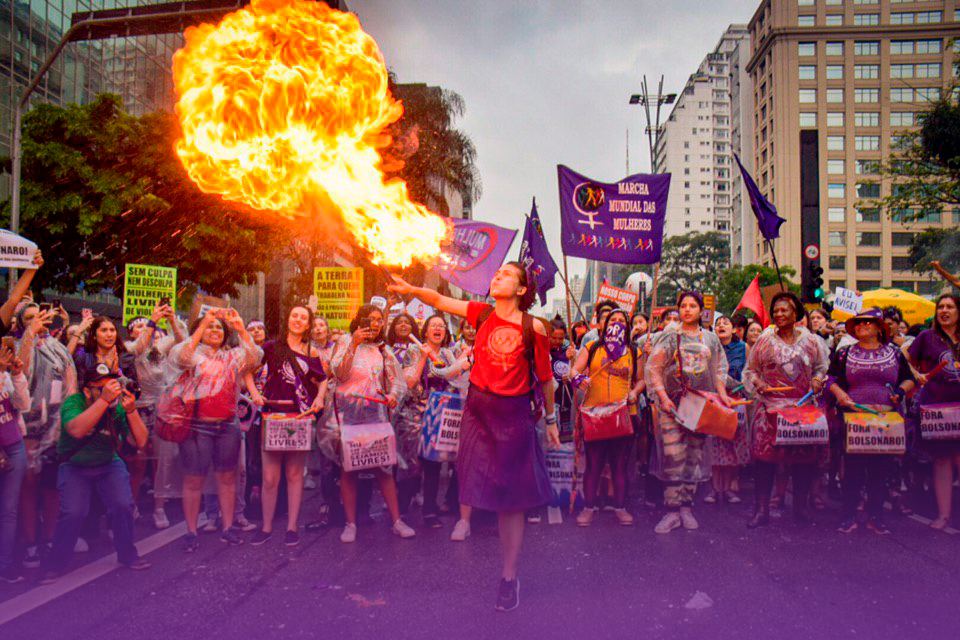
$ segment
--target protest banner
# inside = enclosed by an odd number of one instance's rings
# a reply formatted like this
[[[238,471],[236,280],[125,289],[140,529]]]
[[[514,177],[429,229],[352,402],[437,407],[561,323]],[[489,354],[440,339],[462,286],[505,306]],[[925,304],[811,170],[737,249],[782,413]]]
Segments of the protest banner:
[[[664,225],[671,174],[634,174],[614,183],[603,183],[593,180],[562,165],[558,165],[558,176],[561,218],[561,245],[565,255],[621,264],[653,264],[660,260]]]
[[[844,414],[846,425],[846,453],[883,454],[905,454],[905,431],[903,418],[896,412],[883,412],[878,415],[862,412]]]
[[[132,319],[138,317],[150,318],[154,310],[163,298],[167,298],[171,307],[176,311],[177,268],[141,264],[127,263],[125,269],[123,304],[123,322],[125,326]]]
[[[36,267],[33,262],[35,253],[37,249],[37,245],[31,241],[8,230],[0,230],[0,267],[20,269],[35,269]]]
[[[576,456],[575,451],[576,443],[570,442],[559,446],[548,448],[545,454],[547,471],[552,490],[551,507],[569,508],[571,492],[573,486],[575,462]],[[581,457],[578,468],[576,492],[577,490],[577,507],[582,506],[582,499],[583,493],[582,480],[585,470],[585,457]]]
[[[835,311],[855,315],[861,312],[863,307],[863,295],[859,295],[856,291],[842,287],[835,288],[835,296],[833,304]]]
[[[341,459],[343,470],[348,472],[381,467],[391,466],[397,463],[396,438],[392,425],[388,422],[350,425],[346,424],[340,425]]]
[[[433,391],[429,395],[421,433],[420,450],[422,455],[425,459],[437,462],[452,462],[456,459],[459,448],[460,420],[462,416],[463,401],[459,394]]]
[[[364,300],[364,273],[362,268],[326,267],[316,267],[314,271],[314,292],[318,299],[317,308],[317,314],[326,317],[330,329],[348,330],[351,321]]]
[[[436,268],[437,272],[451,284],[467,292],[484,296],[488,293],[489,285],[494,275],[503,263],[518,231],[476,220],[453,219],[454,231],[452,242],[444,248],[445,257]]]
[[[921,406],[921,419],[920,423],[921,435],[923,439],[937,440],[944,439],[960,439],[960,404],[933,404]]]
[[[829,443],[829,431],[826,418],[822,410],[813,406],[803,406],[777,410],[773,412],[776,417],[776,432],[775,445],[794,445],[825,444]]]
[[[639,294],[629,290],[616,287],[607,283],[602,283],[599,288],[597,299],[598,304],[602,300],[609,300],[613,302],[630,315],[639,299]]]
[[[313,438],[314,416],[299,418],[297,413],[268,413],[262,415],[264,451],[310,451]]]

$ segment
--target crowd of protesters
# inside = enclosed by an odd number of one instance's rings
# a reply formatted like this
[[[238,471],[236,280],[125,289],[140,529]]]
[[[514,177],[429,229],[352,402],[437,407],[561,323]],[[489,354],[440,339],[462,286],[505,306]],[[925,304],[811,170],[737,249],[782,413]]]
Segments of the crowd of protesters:
[[[903,492],[931,487],[938,511],[932,529],[949,526],[955,469],[960,463],[960,440],[920,438],[919,416],[923,406],[949,404],[960,395],[960,297],[940,295],[929,327],[907,326],[897,308],[868,309],[841,324],[820,308],[808,312],[792,292],[777,293],[770,304],[771,327],[740,314],[706,323],[703,296],[695,291],[681,292],[675,306],[653,318],[601,301],[588,322],[538,319],[523,313],[513,325],[484,305],[426,296],[464,319],[457,325],[440,310],[419,324],[401,305],[362,305],[345,331],[334,330],[306,304],[289,309],[275,340],[256,319],[247,323],[232,309],[210,309],[188,328],[166,302],[120,329],[112,319],[85,311],[75,325],[60,307],[34,303],[28,291],[35,270],[25,271],[0,310],[0,491],[0,577],[12,583],[24,578],[24,569],[40,568],[39,582],[52,583],[65,572],[74,551],[84,551],[105,514],[119,563],[135,571],[150,568],[135,547],[133,533],[142,491],[151,490],[153,527],[168,528],[170,501],[181,500],[186,529],[182,550],[193,553],[201,545],[200,531],[216,531],[224,544],[261,546],[271,541],[278,511],[287,514],[283,544],[298,545],[301,533],[336,527],[344,544],[358,540],[358,525],[369,523],[372,488],[378,484],[393,533],[404,539],[417,535],[411,523],[439,529],[452,522],[451,540],[463,542],[470,534],[473,507],[520,513],[522,519],[500,518],[506,564],[518,554],[523,522],[539,522],[545,478],[525,476],[552,446],[572,442],[585,461],[577,526],[588,527],[606,507],[619,525],[634,525],[630,494],[665,512],[654,531],[699,528],[693,506],[740,503],[743,483],[752,478],[754,506],[746,527],[763,527],[783,508],[788,489],[795,519],[807,523],[833,498],[841,505],[836,527],[846,535],[863,526],[877,534],[888,534],[885,503],[901,514],[912,512]],[[477,458],[478,444],[471,444],[468,475],[425,455],[424,422],[433,393],[460,395],[477,424],[502,422],[512,434],[527,433],[528,395],[537,396],[534,440],[513,439],[516,469],[496,468],[507,488],[477,476],[476,467],[506,462]],[[845,413],[898,413],[905,419],[905,454],[847,453]],[[344,470],[340,437],[344,425],[391,424],[395,434],[396,465]],[[830,428],[827,442],[791,444],[778,439],[778,412],[803,404],[818,408]],[[313,420],[312,451],[264,451],[264,421],[277,414]],[[691,394],[722,411],[739,413],[735,433],[707,435],[691,428],[683,415]],[[490,364],[511,349],[526,363],[522,373],[495,374]],[[304,490],[319,485],[323,506],[300,526]],[[497,277],[515,280],[511,305],[529,289],[523,269],[515,264]],[[516,344],[496,344],[497,328],[515,325]],[[482,425],[463,429],[460,438],[485,438]],[[398,291],[424,297],[426,291],[403,284]],[[259,505],[259,526],[247,519]],[[51,333],[56,316],[64,326]]]

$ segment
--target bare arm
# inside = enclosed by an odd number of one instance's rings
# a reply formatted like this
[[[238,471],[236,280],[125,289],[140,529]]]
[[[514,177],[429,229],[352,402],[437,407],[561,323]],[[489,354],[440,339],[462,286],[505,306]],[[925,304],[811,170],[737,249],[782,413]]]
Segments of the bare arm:
[[[43,264],[42,252],[38,249],[35,253],[33,261],[37,268],[26,270],[18,280],[5,303],[0,308],[0,319],[5,326],[9,327],[12,321],[13,315],[17,306],[27,292],[37,271]]]
[[[435,291],[420,287],[414,287],[397,276],[393,276],[396,283],[387,287],[389,291],[403,295],[411,295],[417,298],[426,304],[440,311],[463,317],[467,317],[468,302],[441,295]]]

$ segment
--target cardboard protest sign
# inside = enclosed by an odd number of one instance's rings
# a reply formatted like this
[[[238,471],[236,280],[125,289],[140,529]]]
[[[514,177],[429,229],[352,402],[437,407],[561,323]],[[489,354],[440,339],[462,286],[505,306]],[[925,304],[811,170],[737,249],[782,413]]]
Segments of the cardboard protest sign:
[[[550,506],[564,508],[568,508],[570,504],[571,491],[573,487],[576,443],[571,442],[547,449],[545,453],[547,471],[553,494],[551,499]],[[583,492],[582,481],[585,470],[585,456],[581,456],[577,478],[577,506],[581,505]]]
[[[262,415],[264,451],[310,451],[313,438],[314,419],[311,415],[304,418],[298,418],[296,413],[270,413]]]
[[[920,425],[922,438],[935,440],[946,439],[960,439],[960,404],[933,404],[921,406],[921,418]]]
[[[123,302],[123,322],[125,326],[132,319],[136,317],[145,317],[149,318],[162,298],[168,298],[171,307],[176,311],[177,272],[176,268],[127,263],[125,267],[125,272]]]
[[[898,412],[884,412],[879,415],[864,412],[862,413],[845,413],[844,418],[847,426],[846,439],[846,453],[885,454],[905,454],[905,436],[904,421]]]
[[[344,424],[340,426],[340,438],[342,450],[342,460],[343,470],[348,472],[395,465],[397,461],[396,437],[392,426],[389,422],[352,425]]]
[[[31,241],[8,230],[0,230],[0,267],[20,269],[35,269],[36,267],[33,263],[35,253],[37,249],[37,245]]]
[[[776,418],[776,434],[775,445],[794,445],[827,444],[829,440],[829,431],[826,418],[822,410],[813,406],[804,406],[777,410],[773,412]]]
[[[364,274],[361,268],[325,267],[316,267],[314,271],[314,291],[318,301],[317,306],[317,314],[323,316],[327,319],[330,329],[348,330],[351,321],[364,300]]]
[[[460,423],[463,407],[463,402],[459,394],[436,391],[432,391],[429,396],[421,434],[421,454],[425,459],[438,462],[448,462],[456,460],[459,447]]]
[[[188,324],[192,324],[196,319],[202,317],[211,309],[228,308],[229,304],[227,300],[219,297],[198,294],[194,296],[190,311]]]
[[[861,312],[863,307],[863,295],[859,295],[853,290],[842,287],[835,288],[835,298],[833,303],[835,311],[855,315]]]
[[[409,302],[406,307],[406,312],[414,318],[418,326],[422,326],[426,321],[434,312],[433,308],[419,300],[415,299]]]
[[[631,314],[639,299],[639,294],[629,290],[616,287],[607,283],[600,284],[597,298],[597,302],[604,300],[611,300],[627,313]]]

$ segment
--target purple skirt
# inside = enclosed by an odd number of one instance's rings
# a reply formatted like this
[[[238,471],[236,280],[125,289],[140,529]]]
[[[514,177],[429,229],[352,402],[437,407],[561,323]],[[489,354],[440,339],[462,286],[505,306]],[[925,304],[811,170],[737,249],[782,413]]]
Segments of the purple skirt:
[[[487,392],[471,385],[462,417],[457,469],[459,477],[459,495],[461,504],[492,511],[519,511],[546,504],[551,499],[552,493],[547,473],[544,452],[536,432],[536,422],[531,413],[529,396],[502,396]]]

